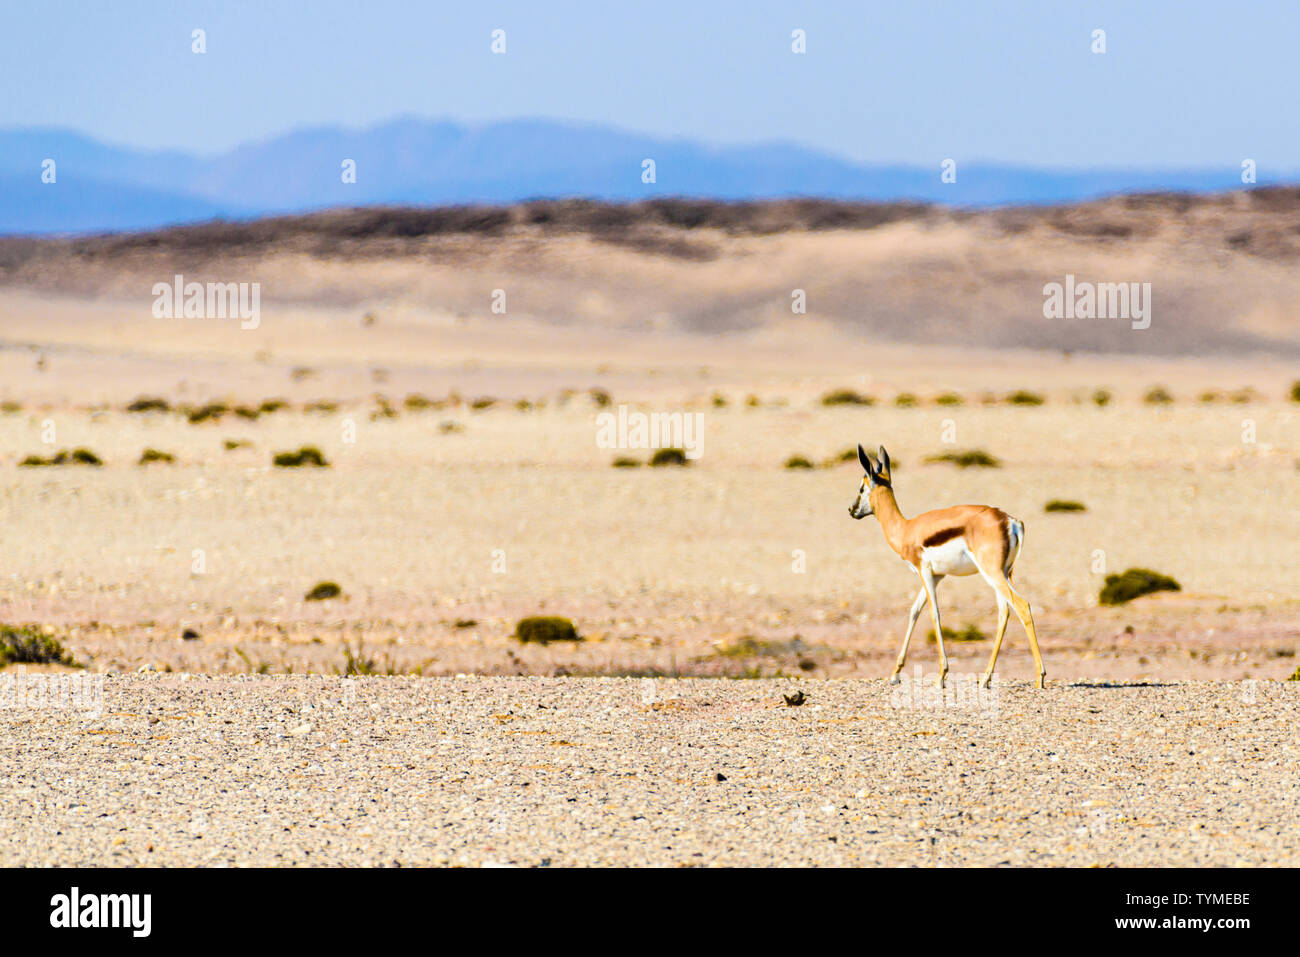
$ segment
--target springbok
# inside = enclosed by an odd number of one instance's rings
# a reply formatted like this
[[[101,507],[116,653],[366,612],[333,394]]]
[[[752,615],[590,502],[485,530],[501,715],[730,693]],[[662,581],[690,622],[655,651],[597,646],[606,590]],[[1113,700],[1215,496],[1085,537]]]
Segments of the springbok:
[[[878,463],[858,444],[858,458],[865,471],[857,499],[848,511],[855,520],[876,514],[889,546],[919,574],[923,585],[912,606],[907,630],[890,682],[895,684],[904,665],[912,633],[928,600],[932,611],[941,669],[939,682],[942,687],[948,668],[936,595],[937,584],[947,575],[965,576],[979,573],[995,591],[998,605],[998,626],[992,654],[982,681],[985,688],[989,685],[1008,622],[1008,608],[1013,609],[1027,632],[1038,675],[1037,688],[1044,688],[1045,674],[1029,602],[1016,592],[1011,583],[1012,570],[1024,538],[1024,524],[998,508],[980,505],[960,505],[926,512],[910,519],[903,517],[892,488],[889,453],[881,445]]]

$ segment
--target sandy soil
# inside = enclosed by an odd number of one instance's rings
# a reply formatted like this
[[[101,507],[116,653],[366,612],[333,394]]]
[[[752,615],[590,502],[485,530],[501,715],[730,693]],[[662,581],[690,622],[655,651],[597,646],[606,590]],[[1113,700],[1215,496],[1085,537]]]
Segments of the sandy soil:
[[[275,314],[257,331],[121,317],[121,303],[53,299],[9,292],[3,299],[11,346],[0,351],[0,397],[21,407],[0,416],[5,542],[0,598],[4,621],[49,624],[92,670],[328,672],[346,667],[344,645],[382,671],[421,672],[880,675],[895,655],[915,579],[888,549],[874,520],[855,523],[845,513],[861,475],[855,463],[792,472],[783,463],[797,453],[820,465],[860,441],[891,448],[899,500],[907,513],[969,500],[1003,506],[1028,525],[1016,579],[1034,604],[1051,675],[1072,678],[1285,678],[1295,670],[1300,601],[1286,570],[1300,564],[1294,531],[1300,492],[1300,408],[1287,400],[1289,366],[1266,359],[1164,360],[847,345],[840,334],[818,326],[716,337],[567,332],[514,319],[508,336],[478,320],[439,328],[426,316],[365,326],[351,313],[303,308]],[[600,448],[593,387],[634,411],[700,413],[703,454],[686,469],[612,469],[613,458],[647,450]],[[124,412],[139,394],[162,395],[175,405],[284,399],[289,407],[251,421],[233,415],[194,425],[181,414]],[[1185,589],[1109,610],[1096,604],[1104,574],[1137,565],[1172,574]],[[949,579],[939,592],[946,625],[993,630],[993,598],[979,581]],[[510,637],[518,617],[541,612],[572,616],[587,640],[579,646],[522,647]],[[18,467],[25,456],[84,446],[96,451],[104,467]],[[923,463],[929,454],[982,447],[1003,461],[1002,468],[966,469]],[[316,444],[332,464],[328,469],[273,469],[274,452]],[[1022,634],[1014,624],[1000,666],[1006,676],[1030,673]],[[818,399],[836,387],[874,394],[877,406],[825,408]],[[989,641],[953,644],[954,667],[978,668]],[[304,594],[321,579],[340,583],[342,599],[305,603]],[[1001,400],[1014,388],[1041,392],[1045,405],[1019,408]],[[1086,513],[1044,514],[1051,498],[1083,501]],[[1172,405],[1148,406],[1142,396],[1157,383],[1174,394]],[[136,465],[145,447],[175,455],[175,464]],[[402,400],[417,392],[447,404],[413,412]],[[965,397],[960,407],[934,403],[947,390]],[[1115,397],[1105,409],[1090,400],[1099,387]],[[899,392],[916,393],[917,407],[895,407]],[[319,399],[339,404],[333,412],[303,411]],[[931,664],[935,652],[921,643],[913,658]],[[478,412],[469,403],[487,395],[500,401]],[[1254,395],[1237,403],[1226,395],[1249,386]],[[13,344],[24,336],[44,337],[36,348]]]
[[[102,678],[102,713],[37,704],[0,709],[0,865],[614,865],[1281,865],[1300,864],[1300,758],[1294,732],[1300,684],[1266,682],[1051,686],[1041,693],[1022,681],[1000,684],[984,699],[952,697],[946,706],[926,706],[926,686],[892,688],[880,680],[654,680],[650,679],[222,677],[157,675]],[[784,704],[799,689],[807,696],[801,707]]]

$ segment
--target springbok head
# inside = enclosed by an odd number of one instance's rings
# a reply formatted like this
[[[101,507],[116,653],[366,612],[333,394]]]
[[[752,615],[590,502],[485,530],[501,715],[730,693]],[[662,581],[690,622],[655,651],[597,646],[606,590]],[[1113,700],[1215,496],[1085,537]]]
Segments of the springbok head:
[[[890,463],[889,455],[883,446],[879,447],[879,461],[873,460],[860,443],[857,447],[858,457],[865,473],[856,500],[849,508],[850,515],[855,519],[862,519],[874,513],[874,507],[870,497],[875,488],[891,488]]]

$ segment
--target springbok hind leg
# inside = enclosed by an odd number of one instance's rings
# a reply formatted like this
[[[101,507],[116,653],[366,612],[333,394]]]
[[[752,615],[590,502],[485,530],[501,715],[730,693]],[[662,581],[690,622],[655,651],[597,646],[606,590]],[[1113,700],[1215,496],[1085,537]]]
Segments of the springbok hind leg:
[[[997,585],[1000,596],[1009,602],[1023,626],[1029,638],[1031,651],[1035,662],[1037,673],[1037,687],[1041,689],[1045,687],[1045,672],[1029,602],[1015,591],[1008,579],[1004,577]]]
[[[998,621],[994,644],[989,662],[986,671],[981,679],[983,687],[989,687],[1009,619],[1010,603],[999,591],[996,595],[997,601]]]
[[[917,596],[911,608],[909,620],[902,646],[897,659],[895,667],[889,679],[890,684],[897,683],[899,674],[904,667],[911,638],[917,622],[928,600],[928,593],[923,586]]]

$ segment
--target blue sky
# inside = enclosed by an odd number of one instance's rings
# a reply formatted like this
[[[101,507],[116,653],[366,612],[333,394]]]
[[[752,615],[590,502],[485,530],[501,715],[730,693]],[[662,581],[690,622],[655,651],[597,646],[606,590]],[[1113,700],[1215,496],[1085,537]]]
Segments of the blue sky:
[[[1272,169],[1300,167],[1296,96],[1300,88],[1300,2],[1273,2],[827,2],[816,4],[658,0],[652,4],[585,2],[241,2],[44,2],[6,5],[0,27],[0,127],[43,125],[69,127],[112,142],[209,154],[306,125],[365,126],[401,114],[474,121],[534,116],[610,124],[641,132],[726,143],[784,139],[861,161],[932,164],[943,157],[1080,168],[1126,166],[1181,168],[1239,164],[1247,156]],[[493,28],[506,30],[507,54],[495,57],[488,48]],[[207,30],[207,54],[189,52],[194,27]],[[789,52],[794,28],[807,31],[807,54]],[[1090,53],[1091,30],[1106,30],[1107,53]]]

